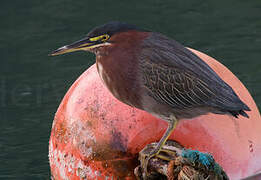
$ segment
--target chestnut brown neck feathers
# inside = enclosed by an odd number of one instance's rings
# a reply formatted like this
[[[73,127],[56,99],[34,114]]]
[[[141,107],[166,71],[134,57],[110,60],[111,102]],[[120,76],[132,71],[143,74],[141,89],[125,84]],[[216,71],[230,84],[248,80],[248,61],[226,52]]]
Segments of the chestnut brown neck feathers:
[[[137,78],[137,67],[139,63],[137,62],[139,58],[137,57],[141,48],[139,48],[144,39],[150,34],[147,32],[140,32],[132,30],[125,32],[119,33],[111,37],[110,41],[111,45],[98,48],[95,52],[96,56],[96,63],[98,72],[100,76],[104,83],[114,96],[121,101],[131,106],[140,107],[141,105],[139,94],[139,81]]]

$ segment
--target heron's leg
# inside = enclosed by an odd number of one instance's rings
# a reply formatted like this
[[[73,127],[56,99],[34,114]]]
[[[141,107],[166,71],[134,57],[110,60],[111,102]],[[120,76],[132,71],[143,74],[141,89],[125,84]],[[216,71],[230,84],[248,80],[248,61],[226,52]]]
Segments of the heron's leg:
[[[168,138],[171,134],[177,125],[178,121],[175,116],[172,116],[171,119],[172,120],[168,122],[168,127],[162,138],[160,140],[154,150],[152,151],[148,154],[143,154],[142,156],[143,158],[141,160],[141,166],[142,166],[146,176],[147,174],[147,167],[149,160],[153,157],[158,155],[161,150],[162,146],[164,145]],[[165,159],[160,156],[159,158],[163,159]],[[165,149],[164,151],[166,151]]]

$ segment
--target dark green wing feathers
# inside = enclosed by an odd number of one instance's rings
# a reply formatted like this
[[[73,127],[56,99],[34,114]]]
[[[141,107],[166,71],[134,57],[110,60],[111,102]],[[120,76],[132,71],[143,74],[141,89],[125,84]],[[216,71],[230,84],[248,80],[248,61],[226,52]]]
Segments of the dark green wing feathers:
[[[140,58],[141,65],[143,73],[144,85],[150,96],[157,100],[167,104],[174,108],[185,109],[183,108],[204,107],[210,107],[215,109],[221,113],[229,113],[236,117],[240,115],[247,117],[249,116],[243,110],[249,111],[250,110],[246,104],[242,102],[230,86],[221,79],[206,63],[193,53],[180,44],[158,33],[152,33],[151,37],[144,41]]]
[[[143,67],[144,72],[145,85],[148,90],[153,97],[165,103],[166,103],[174,108],[189,108],[197,106],[204,106],[206,102],[214,96],[214,93],[208,89],[206,84],[197,78],[187,73],[174,68],[170,68],[163,65],[156,64],[152,64],[148,62],[144,62]]]

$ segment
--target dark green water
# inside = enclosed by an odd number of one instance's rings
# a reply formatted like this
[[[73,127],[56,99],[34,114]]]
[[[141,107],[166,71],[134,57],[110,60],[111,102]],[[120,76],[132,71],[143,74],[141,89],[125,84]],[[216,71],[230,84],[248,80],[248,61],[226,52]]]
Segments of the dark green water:
[[[58,0],[8,0],[1,0],[0,5],[0,53],[0,148],[0,179],[48,179],[50,175],[48,160],[48,143],[53,117],[60,102],[67,90],[80,74],[94,62],[94,56],[83,52],[54,57],[46,56],[49,52],[61,46],[82,38],[92,27],[114,20],[124,21],[138,25],[145,28],[164,33],[187,46],[192,47],[218,59],[240,78],[249,90],[259,107],[261,107],[261,0],[255,0],[248,1],[242,0],[221,0],[217,1],[193,0],[170,0],[118,1]]]

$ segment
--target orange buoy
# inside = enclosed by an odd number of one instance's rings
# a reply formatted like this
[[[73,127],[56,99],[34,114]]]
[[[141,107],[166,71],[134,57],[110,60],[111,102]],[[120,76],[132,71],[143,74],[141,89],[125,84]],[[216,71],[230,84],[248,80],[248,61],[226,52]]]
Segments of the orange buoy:
[[[52,176],[56,179],[105,179],[109,180],[116,179],[135,179],[133,171],[137,164],[137,154],[146,144],[157,141],[161,138],[167,126],[166,122],[158,119],[143,111],[133,108],[122,103],[114,98],[102,83],[97,73],[95,65],[93,65],[79,77],[66,94],[58,109],[54,119],[49,144],[49,157]],[[248,119],[241,116],[237,119],[226,115],[220,115],[210,114],[198,117],[193,119],[179,122],[177,129],[169,138],[177,141],[185,147],[212,154],[215,159],[223,168],[231,179],[240,179],[261,172],[261,120],[259,112],[255,103],[248,91],[240,81],[224,66],[212,58],[200,52],[190,49],[195,53],[214,69],[219,76],[230,85],[239,96],[252,110],[247,114],[251,117]]]

